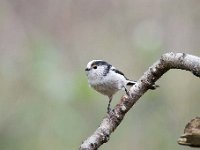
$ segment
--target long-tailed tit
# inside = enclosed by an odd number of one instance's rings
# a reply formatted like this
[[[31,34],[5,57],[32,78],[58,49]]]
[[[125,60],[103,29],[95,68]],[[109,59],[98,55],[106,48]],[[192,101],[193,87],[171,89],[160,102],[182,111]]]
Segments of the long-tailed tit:
[[[113,95],[118,91],[124,89],[128,95],[128,92],[125,86],[129,85],[130,86],[135,84],[137,82],[135,81],[129,80],[129,79],[125,77],[125,76],[122,72],[118,70],[110,64],[105,61],[101,60],[91,60],[87,65],[86,69],[85,69],[88,79],[89,85],[93,88],[98,92],[109,97],[109,102],[107,108],[107,112],[111,111],[110,110],[110,106],[112,99]],[[156,86],[155,84],[151,86],[150,89],[156,89],[157,85]]]

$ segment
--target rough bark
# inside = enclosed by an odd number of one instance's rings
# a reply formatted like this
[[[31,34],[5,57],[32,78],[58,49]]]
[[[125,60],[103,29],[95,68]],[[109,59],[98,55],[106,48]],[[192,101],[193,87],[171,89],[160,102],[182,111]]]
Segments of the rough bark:
[[[139,99],[161,76],[169,70],[172,69],[180,69],[192,72],[195,76],[200,77],[200,58],[195,56],[183,53],[175,53],[171,52],[169,53],[163,54],[160,59],[151,66],[141,77],[134,86],[131,87],[129,92],[129,96],[125,95],[122,97],[120,101],[114,108],[102,121],[100,125],[93,134],[86,139],[81,145],[79,149],[82,150],[95,150],[99,148],[100,146],[108,141],[112,132],[114,132],[123,119],[125,115],[130,109]]]

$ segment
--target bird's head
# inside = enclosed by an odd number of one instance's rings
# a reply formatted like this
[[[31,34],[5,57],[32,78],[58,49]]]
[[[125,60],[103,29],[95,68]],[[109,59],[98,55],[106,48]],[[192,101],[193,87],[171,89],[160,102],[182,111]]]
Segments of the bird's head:
[[[103,78],[101,77],[106,76],[112,66],[113,65],[111,65],[105,61],[101,60],[94,60],[90,61],[87,65],[87,66],[85,70],[88,77],[90,79]]]

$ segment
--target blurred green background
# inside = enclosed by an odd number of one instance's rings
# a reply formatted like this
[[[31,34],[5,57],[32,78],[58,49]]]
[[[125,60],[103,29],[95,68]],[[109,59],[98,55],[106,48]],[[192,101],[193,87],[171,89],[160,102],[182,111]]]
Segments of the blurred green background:
[[[143,0],[83,0],[0,0],[0,150],[76,150],[84,139],[91,134],[98,126],[105,115],[108,101],[106,97],[101,95],[89,88],[84,70],[88,62],[93,59],[102,59],[111,63],[126,74],[128,78],[137,80],[146,70],[153,63],[164,53],[171,51],[188,53],[200,56],[200,0],[184,0],[170,1],[157,0],[153,1]],[[190,150],[191,148],[181,146],[176,143],[178,137],[183,131],[185,124],[193,118],[200,115],[200,99],[199,91],[200,80],[188,72],[179,70],[170,70],[156,83],[160,85],[159,90],[148,92],[144,95],[127,115],[122,123],[112,135],[110,141],[102,146],[101,150],[120,150],[124,149],[151,150]],[[114,96],[112,107],[117,103],[124,92],[120,92]]]

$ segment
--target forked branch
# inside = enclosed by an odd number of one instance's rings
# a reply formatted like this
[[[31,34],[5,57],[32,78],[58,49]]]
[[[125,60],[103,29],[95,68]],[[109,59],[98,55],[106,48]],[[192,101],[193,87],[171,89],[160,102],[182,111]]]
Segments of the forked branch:
[[[81,150],[97,150],[100,146],[108,141],[112,132],[114,132],[117,127],[121,122],[123,119],[125,115],[130,109],[139,99],[161,76],[169,70],[172,69],[180,69],[192,72],[195,76],[200,77],[200,59],[199,57],[183,53],[175,53],[171,52],[169,53],[163,54],[160,59],[151,66],[137,82],[134,86],[131,87],[129,92],[129,96],[125,95],[121,98],[121,100],[115,107],[102,121],[100,125],[93,134],[89,137],[81,144],[80,149]]]

